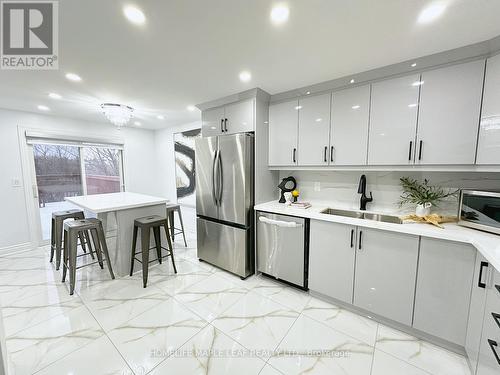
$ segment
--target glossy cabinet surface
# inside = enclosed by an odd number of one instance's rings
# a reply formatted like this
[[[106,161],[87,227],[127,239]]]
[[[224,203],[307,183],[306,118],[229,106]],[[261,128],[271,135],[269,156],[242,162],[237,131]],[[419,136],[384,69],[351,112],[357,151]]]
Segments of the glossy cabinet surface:
[[[255,104],[255,100],[251,99],[231,104],[225,106],[225,115],[224,134],[233,134],[245,132],[249,132],[254,130],[254,120]]]
[[[422,73],[417,138],[417,148],[416,163],[429,165],[444,164],[474,164],[475,158],[484,72],[484,60],[480,60],[429,71]]]
[[[413,327],[425,332],[461,346],[465,346],[465,341],[469,311],[469,307],[476,254],[476,250],[471,245],[441,240],[421,237],[415,303]]]
[[[331,94],[324,94],[322,95],[307,97],[299,100],[298,109],[299,116],[298,125],[298,164],[302,166],[311,166],[328,165],[329,155],[330,110]]]
[[[354,275],[356,244],[356,227],[347,225],[316,220],[311,220],[310,229],[309,266],[309,287],[311,290],[342,301],[348,303],[352,303]]]
[[[487,292],[487,298],[484,316],[483,327],[480,348],[477,370],[476,375],[496,375],[500,374],[500,272],[495,271],[493,277],[493,281]]]
[[[215,136],[223,134],[224,118],[225,113],[224,111],[224,107],[216,107],[218,108],[209,109],[202,112],[202,136],[205,137]]]
[[[269,165],[274,166],[289,166],[296,165],[297,157],[298,118],[298,100],[271,105],[269,108]]]
[[[416,83],[420,82],[420,75],[412,75],[404,77],[388,80],[372,84],[370,119],[370,129],[368,155],[368,165],[399,165],[414,164],[415,143],[420,86]]]
[[[356,265],[354,295],[354,305],[406,325],[411,325],[412,321],[414,296],[416,279],[419,240],[417,236],[365,228],[358,228],[358,249],[356,255]]]
[[[478,143],[477,158],[476,163],[483,165],[500,164],[500,54],[488,59],[486,65],[486,74],[485,78],[483,100]]]
[[[370,108],[370,86],[368,85],[340,91],[332,93],[329,163],[331,165],[366,165],[368,141],[368,132]]]

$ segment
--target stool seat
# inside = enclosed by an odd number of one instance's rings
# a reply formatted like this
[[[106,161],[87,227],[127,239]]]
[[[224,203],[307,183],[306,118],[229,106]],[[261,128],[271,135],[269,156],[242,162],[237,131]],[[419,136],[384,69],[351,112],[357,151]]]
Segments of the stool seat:
[[[134,220],[134,225],[141,227],[149,226],[149,227],[161,224],[162,222],[166,220],[166,218],[158,215],[153,215],[149,216],[140,218]]]
[[[63,220],[67,218],[84,217],[84,214],[82,210],[75,209],[71,209],[69,210],[68,210],[53,212],[52,215],[53,218],[59,218],[63,219]]]
[[[71,221],[66,221],[64,224],[64,230],[87,230],[95,228],[96,224],[100,223],[100,220],[96,218],[89,218],[85,219],[78,219]]]

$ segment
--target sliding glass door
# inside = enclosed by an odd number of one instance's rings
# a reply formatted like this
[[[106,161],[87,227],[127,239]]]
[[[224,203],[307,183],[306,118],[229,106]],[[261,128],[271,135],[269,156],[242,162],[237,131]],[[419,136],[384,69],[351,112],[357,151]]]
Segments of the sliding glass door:
[[[31,143],[33,155],[36,184],[34,184],[38,206],[41,236],[42,243],[50,239],[51,223],[51,217],[53,212],[76,208],[70,203],[65,201],[66,197],[91,194],[100,194],[118,192],[123,191],[122,160],[122,149],[102,146],[41,143]]]

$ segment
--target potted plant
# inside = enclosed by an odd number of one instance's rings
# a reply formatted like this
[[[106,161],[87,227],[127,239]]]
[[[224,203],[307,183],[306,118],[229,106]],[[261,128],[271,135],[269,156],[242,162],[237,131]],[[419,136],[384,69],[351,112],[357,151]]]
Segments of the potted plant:
[[[423,183],[419,182],[418,180],[407,177],[402,177],[400,180],[400,184],[403,190],[403,192],[400,197],[399,205],[402,206],[406,204],[412,204],[416,205],[416,215],[422,217],[430,214],[432,205],[437,206],[437,203],[445,199],[452,197],[456,197],[458,193],[458,190],[447,190],[439,186],[430,185],[429,180],[425,179]]]

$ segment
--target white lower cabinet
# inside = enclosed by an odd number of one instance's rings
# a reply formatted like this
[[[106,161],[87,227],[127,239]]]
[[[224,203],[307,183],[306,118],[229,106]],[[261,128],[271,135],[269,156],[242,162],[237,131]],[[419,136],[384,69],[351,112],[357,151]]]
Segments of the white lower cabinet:
[[[407,325],[411,325],[412,321],[419,241],[419,237],[411,235],[365,228],[359,228],[357,242],[356,264],[354,294],[354,305],[377,314]]]
[[[414,315],[413,327],[424,332],[438,337],[461,346],[465,345],[466,332],[476,251],[473,247],[467,244],[459,243],[443,240],[421,237]]]
[[[348,225],[315,220],[311,220],[310,229],[309,279],[309,288],[312,290],[347,303],[352,303],[355,260],[356,227]]]
[[[489,265],[485,258],[477,251],[476,257],[473,280],[467,329],[465,348],[470,366],[474,373],[477,367],[483,322],[483,318],[485,309],[487,291],[485,280],[486,282]]]
[[[487,293],[487,297],[485,309],[480,347],[479,352],[478,362],[476,375],[496,375],[500,374],[500,272],[496,271],[494,273],[493,282]]]

